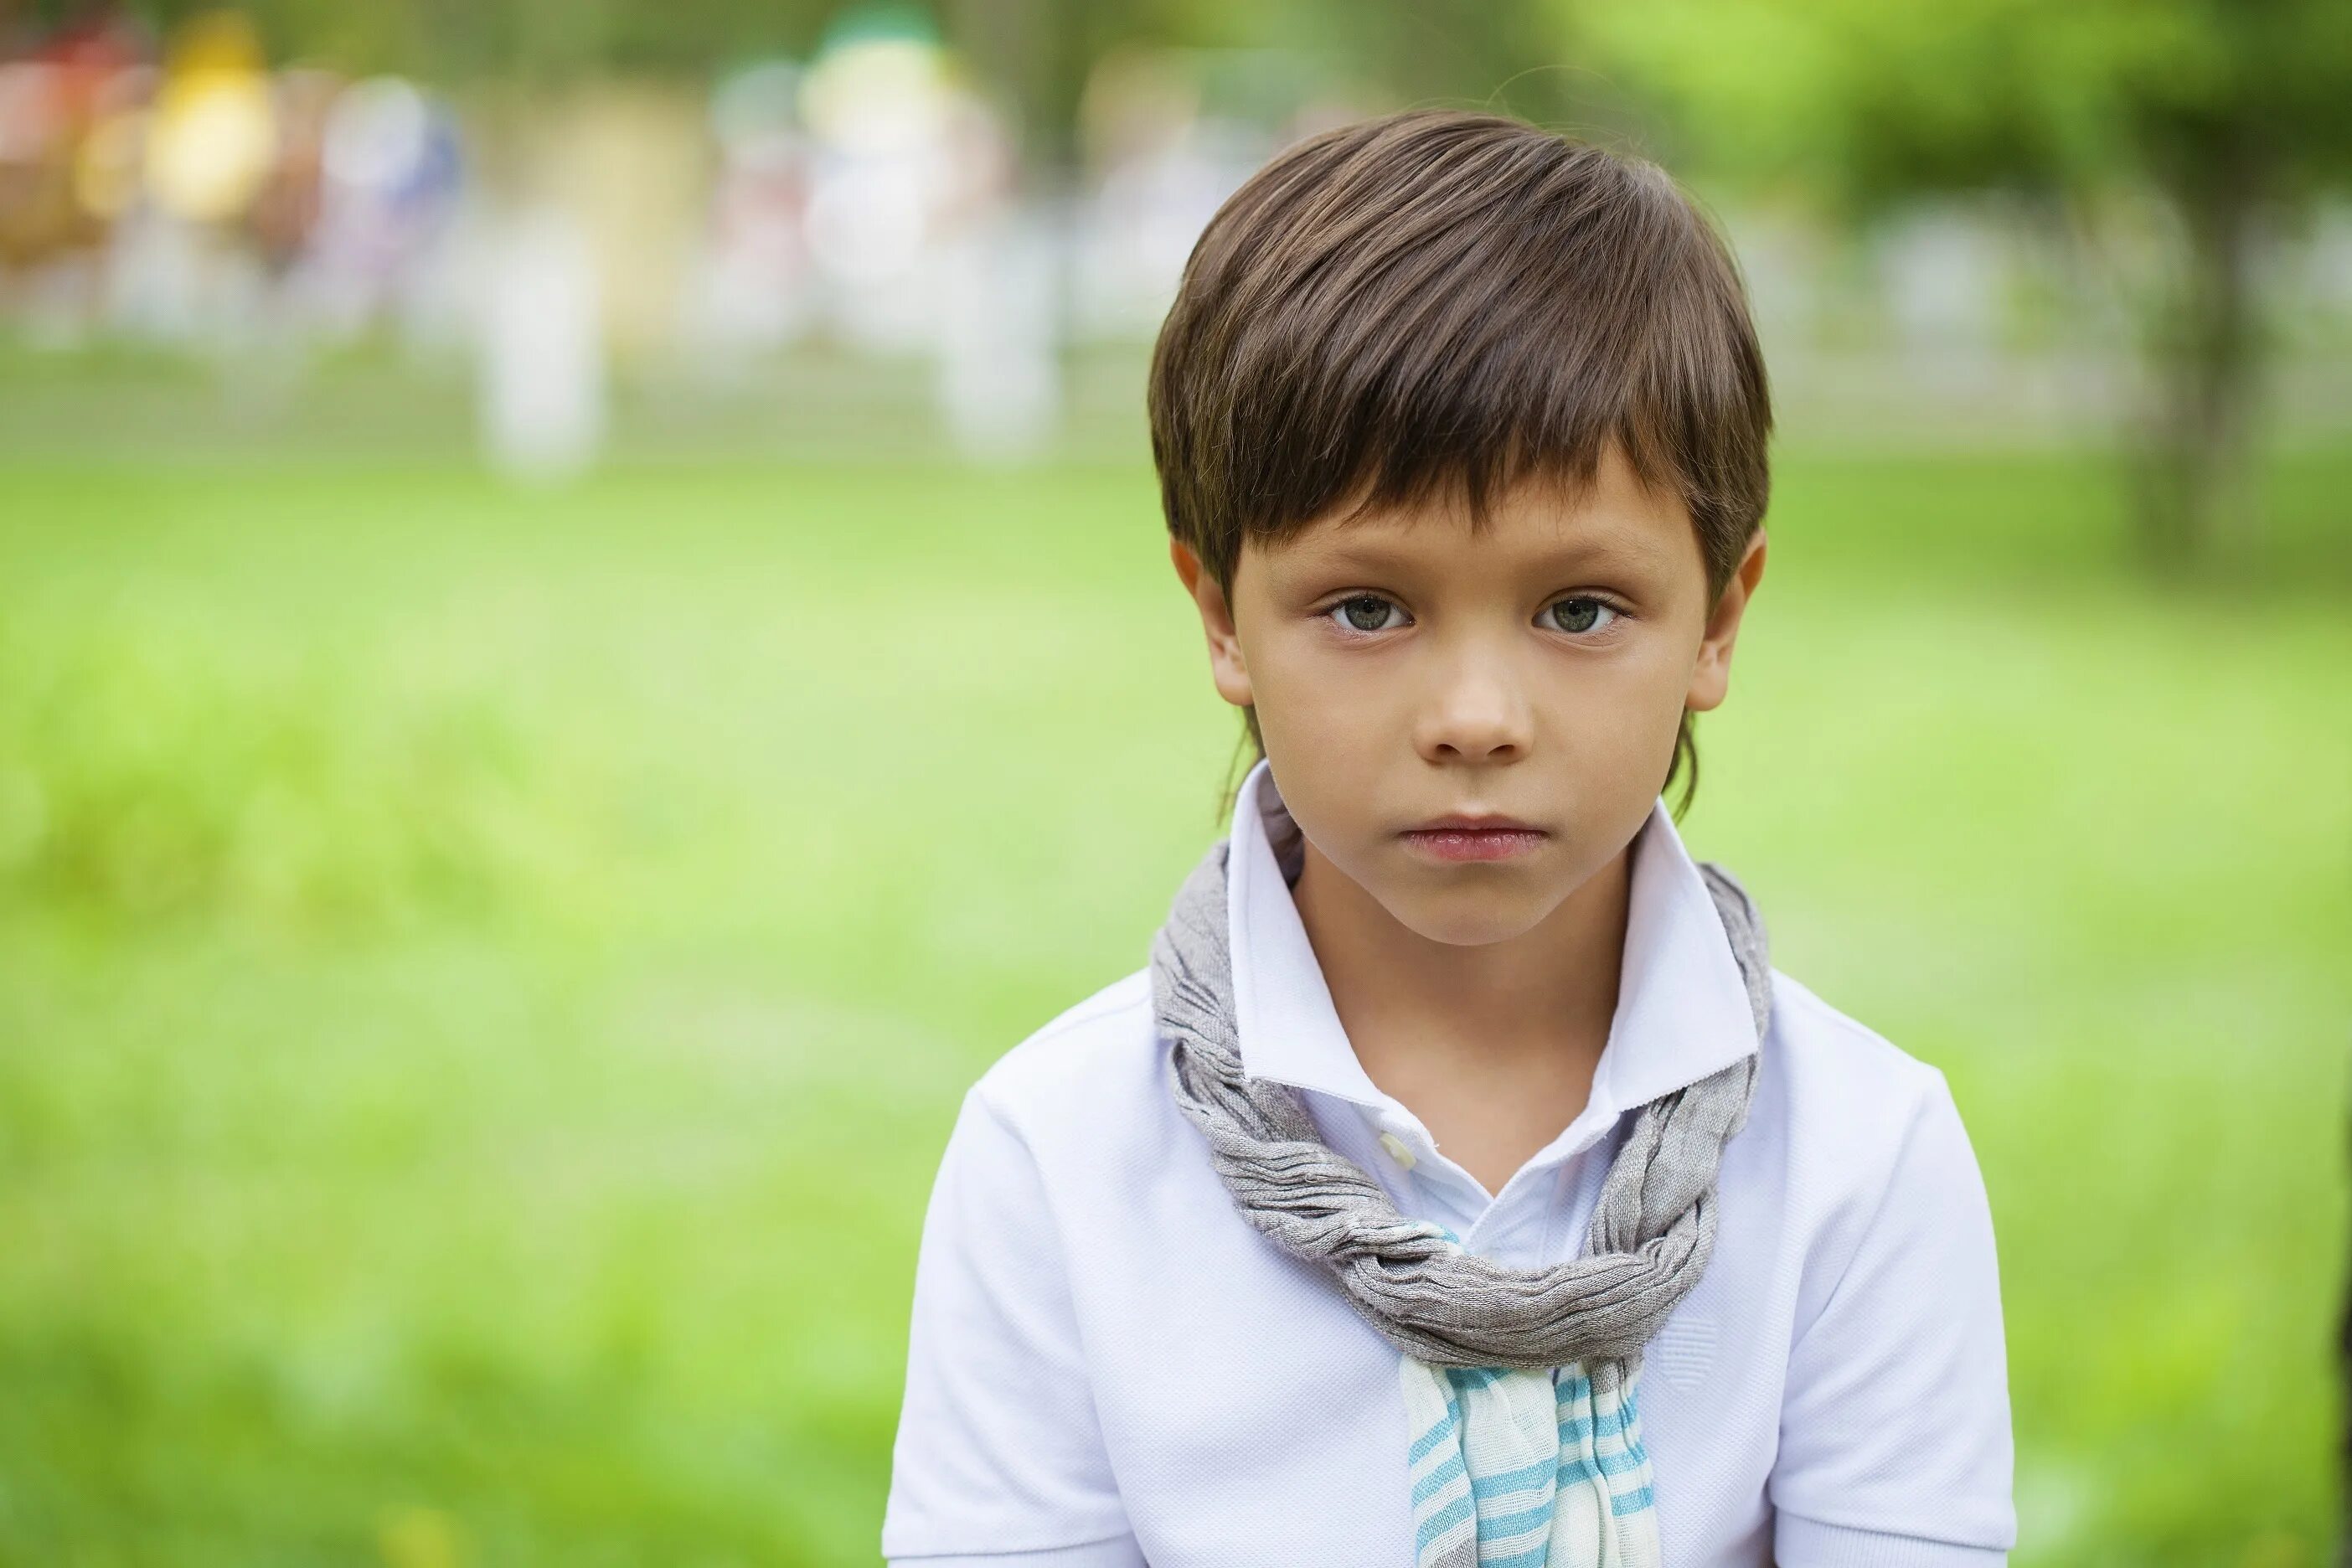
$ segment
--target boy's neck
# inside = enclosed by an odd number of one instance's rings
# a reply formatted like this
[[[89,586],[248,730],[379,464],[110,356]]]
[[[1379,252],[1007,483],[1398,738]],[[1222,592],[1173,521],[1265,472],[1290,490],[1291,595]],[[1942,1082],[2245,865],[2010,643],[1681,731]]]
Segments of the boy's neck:
[[[1615,1013],[1630,896],[1630,844],[1530,931],[1504,942],[1467,947],[1433,941],[1404,926],[1307,842],[1292,895],[1349,1040],[1372,1082],[1430,1121],[1432,1108],[1481,1090],[1533,1095],[1556,1131],[1581,1110]]]

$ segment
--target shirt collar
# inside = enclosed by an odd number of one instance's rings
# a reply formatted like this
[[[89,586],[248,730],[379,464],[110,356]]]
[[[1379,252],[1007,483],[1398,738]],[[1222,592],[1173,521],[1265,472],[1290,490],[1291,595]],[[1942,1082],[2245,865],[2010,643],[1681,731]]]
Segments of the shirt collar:
[[[1758,1048],[1753,1016],[1738,964],[1706,884],[1660,799],[1635,837],[1618,1002],[1582,1121],[1604,1120],[1704,1078]],[[1298,861],[1298,828],[1280,799],[1266,760],[1261,759],[1245,777],[1235,802],[1228,864],[1228,922],[1239,1052],[1246,1076],[1279,1080],[1376,1110],[1397,1104],[1372,1083],[1349,1043],[1289,889]]]

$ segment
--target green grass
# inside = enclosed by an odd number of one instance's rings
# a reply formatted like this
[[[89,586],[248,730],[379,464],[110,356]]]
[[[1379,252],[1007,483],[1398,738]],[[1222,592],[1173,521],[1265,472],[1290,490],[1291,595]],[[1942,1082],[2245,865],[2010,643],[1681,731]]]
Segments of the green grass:
[[[1162,554],[1150,474],[1123,467],[988,476],[937,467],[625,469],[565,496],[521,497],[456,470],[211,464],[182,469],[16,467],[0,472],[0,1562],[32,1563],[840,1563],[874,1562],[923,1197],[963,1087],[1043,1018],[1137,965],[1177,880],[1211,834],[1234,737]],[[1732,703],[1703,727],[1704,783],[1686,833],[1757,889],[1784,968],[1952,1078],[1997,1210],[2019,1447],[2021,1564],[2321,1563],[2332,1539],[2338,1407],[2330,1352],[2344,1255],[2352,769],[2352,459],[2305,455],[2277,468],[2273,564],[2152,587],[2125,572],[2111,492],[2084,460],[1786,461]]]

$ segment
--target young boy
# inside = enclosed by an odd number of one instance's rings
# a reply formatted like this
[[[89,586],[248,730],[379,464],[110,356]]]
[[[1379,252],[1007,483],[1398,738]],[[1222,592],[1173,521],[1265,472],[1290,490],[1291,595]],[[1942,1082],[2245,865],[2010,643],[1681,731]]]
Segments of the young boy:
[[[1689,717],[1723,700],[1736,635],[1762,575],[1770,422],[1764,370],[1728,250],[1658,168],[1496,116],[1414,110],[1337,130],[1287,149],[1234,194],[1198,243],[1154,355],[1149,408],[1176,571],[1204,624],[1213,679],[1259,748],[1221,838],[1181,887],[1147,965],[1070,1009],[1002,1058],[966,1095],[938,1173],[918,1259],[907,1385],[881,1547],[892,1563],[1080,1568],[1528,1564],[1561,1568],[1982,1568],[2013,1546],[2012,1450],[1994,1238],[1980,1174],[1944,1078],[1769,966],[1760,916],[1728,873],[1687,856],[1661,792],[1695,763]]]

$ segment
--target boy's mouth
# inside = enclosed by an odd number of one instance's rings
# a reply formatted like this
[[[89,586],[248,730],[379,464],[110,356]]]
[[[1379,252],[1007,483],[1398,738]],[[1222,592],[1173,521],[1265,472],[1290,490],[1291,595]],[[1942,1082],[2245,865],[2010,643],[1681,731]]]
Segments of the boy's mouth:
[[[1450,862],[1499,860],[1534,852],[1549,836],[1545,831],[1506,816],[1457,814],[1433,819],[1398,836],[1407,846],[1430,858]]]

